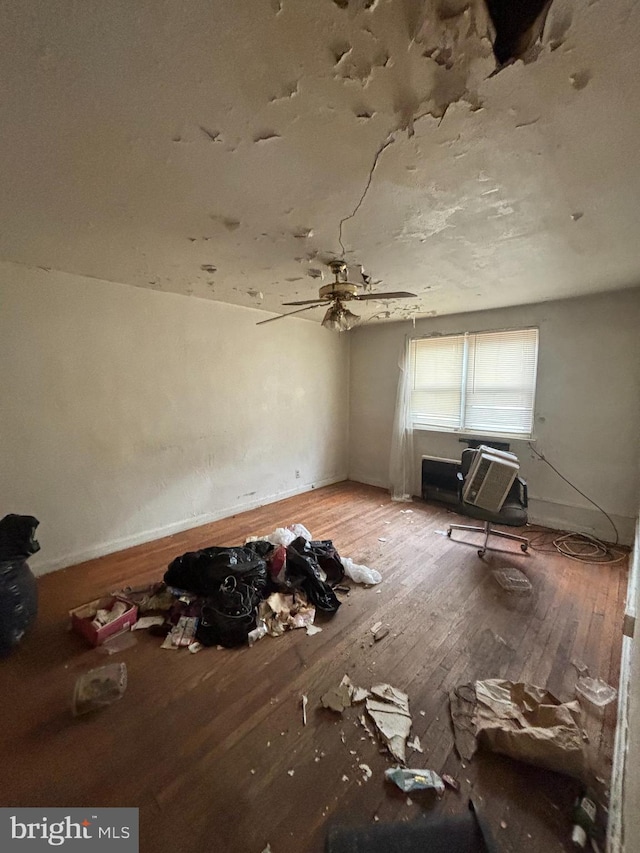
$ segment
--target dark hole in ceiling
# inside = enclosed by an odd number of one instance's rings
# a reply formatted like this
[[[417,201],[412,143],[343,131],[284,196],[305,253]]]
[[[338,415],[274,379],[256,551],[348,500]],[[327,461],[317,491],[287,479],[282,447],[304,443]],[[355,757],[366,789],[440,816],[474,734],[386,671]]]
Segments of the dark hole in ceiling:
[[[521,57],[535,41],[539,35],[552,0],[484,0],[496,31],[493,47],[495,57],[501,65]]]

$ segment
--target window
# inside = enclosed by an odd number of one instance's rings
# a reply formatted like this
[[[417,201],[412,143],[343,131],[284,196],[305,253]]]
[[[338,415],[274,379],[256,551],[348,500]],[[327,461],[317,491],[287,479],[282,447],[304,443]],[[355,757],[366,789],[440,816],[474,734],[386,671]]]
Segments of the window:
[[[443,431],[532,437],[538,343],[538,329],[523,329],[503,332],[473,333],[413,340],[411,348],[411,413],[414,427]]]

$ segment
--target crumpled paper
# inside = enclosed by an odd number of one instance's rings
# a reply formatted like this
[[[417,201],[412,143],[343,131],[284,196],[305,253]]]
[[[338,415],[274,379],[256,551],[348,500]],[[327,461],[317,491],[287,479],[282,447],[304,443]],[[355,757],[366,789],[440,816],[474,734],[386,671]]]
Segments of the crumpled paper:
[[[298,590],[293,594],[287,594],[276,592],[260,603],[258,618],[258,624],[264,623],[268,634],[275,637],[281,636],[286,630],[300,628],[307,628],[313,625],[315,617],[315,608],[309,604],[305,595]]]
[[[521,761],[579,778],[584,773],[584,750],[580,722],[580,707],[577,701],[562,703],[546,690],[530,684],[499,679],[488,679],[458,686],[450,692],[450,710],[454,727],[456,748],[462,760],[470,760],[479,745]]]

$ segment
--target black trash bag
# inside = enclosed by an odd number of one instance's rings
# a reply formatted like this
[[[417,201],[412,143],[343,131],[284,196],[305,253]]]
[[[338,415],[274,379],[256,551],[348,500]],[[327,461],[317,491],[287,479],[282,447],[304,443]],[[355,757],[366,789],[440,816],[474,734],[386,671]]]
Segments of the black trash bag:
[[[26,557],[38,551],[41,547],[35,538],[35,531],[39,523],[35,517],[12,514],[4,517],[0,522],[0,658],[8,655],[14,646],[18,643],[37,616],[38,598],[36,581],[26,561]]]
[[[0,563],[18,560],[23,560],[40,550],[40,546],[35,537],[35,531],[40,522],[35,517],[13,514],[9,514],[0,520]]]
[[[327,577],[327,582],[333,585],[340,583],[343,579],[345,574],[341,559],[331,540],[320,540],[318,541],[312,541],[308,543],[309,548],[315,557],[320,567],[325,573]]]
[[[267,585],[267,571],[265,562],[253,549],[246,547],[214,547],[192,552],[188,552],[172,561],[163,578],[167,585],[205,597],[215,595],[226,578],[231,576],[242,580],[244,584],[251,586],[259,596]]]
[[[320,611],[333,614],[340,608],[340,602],[328,583],[323,581],[319,566],[310,544],[304,537],[298,537],[286,548],[286,570],[285,577],[288,586],[302,589],[311,603]]]
[[[274,550],[275,546],[269,542],[264,540],[258,540],[247,543],[244,547],[254,552],[263,559],[268,559],[270,555]]]
[[[230,648],[246,643],[249,632],[255,628],[257,623],[257,604],[259,597],[255,590],[235,576],[229,575],[221,584],[215,596],[208,598],[201,610],[200,620],[195,638],[205,646],[220,645]]]

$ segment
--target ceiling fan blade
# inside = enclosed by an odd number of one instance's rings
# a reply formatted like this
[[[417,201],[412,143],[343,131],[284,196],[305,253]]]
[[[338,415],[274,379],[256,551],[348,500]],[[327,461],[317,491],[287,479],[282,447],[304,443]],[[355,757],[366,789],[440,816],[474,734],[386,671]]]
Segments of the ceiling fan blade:
[[[309,305],[313,304],[318,305],[330,303],[331,299],[325,299],[315,298],[317,299],[300,301],[281,303],[286,306]]]
[[[416,298],[417,294],[401,291],[396,292],[371,293],[363,294],[359,294],[351,298],[359,301],[366,300],[380,300],[393,299],[412,298]]]
[[[303,312],[317,306],[315,305],[309,305],[295,311],[284,314],[278,315],[263,321],[259,321],[256,325],[260,325],[272,322],[283,318],[289,316]]]

